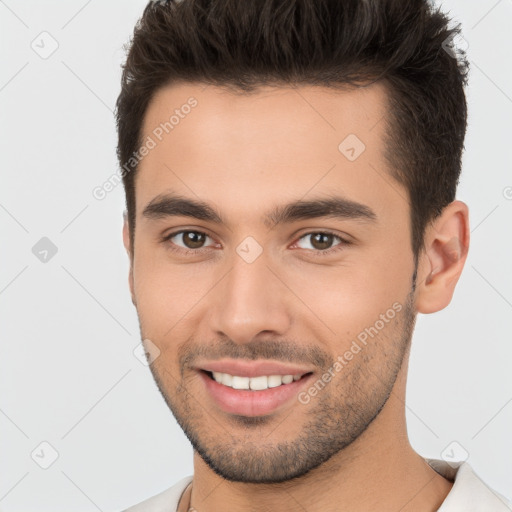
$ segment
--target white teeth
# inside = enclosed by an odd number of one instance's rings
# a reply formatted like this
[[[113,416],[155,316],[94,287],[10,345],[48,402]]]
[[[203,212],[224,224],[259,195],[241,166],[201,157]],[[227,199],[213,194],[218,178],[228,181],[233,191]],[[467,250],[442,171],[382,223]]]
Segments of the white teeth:
[[[233,376],[232,379],[232,385],[233,389],[249,389],[249,385],[250,379],[249,377]]]
[[[250,378],[250,384],[249,382],[250,389],[255,390],[263,390],[268,388],[268,377],[266,376],[262,376],[258,377]]]
[[[279,386],[282,384],[282,379],[280,375],[273,375],[268,377],[268,387],[271,388]]]
[[[229,374],[224,373],[223,375],[221,372],[221,383],[227,386],[233,387],[232,386],[233,380],[233,376]]]
[[[250,390],[265,390],[265,389],[277,387],[283,384],[289,384],[300,379],[302,376],[301,374],[291,375],[277,375],[250,377],[234,376],[226,373],[218,372],[212,372],[214,380],[217,382],[234,389]]]

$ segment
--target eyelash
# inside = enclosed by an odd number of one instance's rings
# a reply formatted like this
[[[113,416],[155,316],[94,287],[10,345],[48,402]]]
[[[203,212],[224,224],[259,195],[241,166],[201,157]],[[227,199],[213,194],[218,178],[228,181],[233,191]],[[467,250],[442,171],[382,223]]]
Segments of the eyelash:
[[[328,230],[324,231],[311,231],[300,236],[297,240],[298,241],[305,237],[317,234],[331,235],[338,239],[341,243],[335,246],[325,250],[304,249],[308,251],[312,251],[315,257],[320,257],[330,255],[335,252],[342,250],[352,243],[341,237],[337,234]],[[178,246],[171,242],[167,247],[172,251],[182,255],[197,254],[209,248],[189,249],[185,249]],[[165,243],[177,235],[184,233],[195,233],[205,235],[210,238],[212,238],[207,233],[196,230],[178,230],[162,237],[161,242]]]

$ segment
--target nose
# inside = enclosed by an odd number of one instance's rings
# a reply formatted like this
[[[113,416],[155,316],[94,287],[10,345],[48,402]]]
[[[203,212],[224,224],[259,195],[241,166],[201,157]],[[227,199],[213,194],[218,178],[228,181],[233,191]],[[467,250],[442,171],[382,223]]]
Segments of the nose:
[[[249,342],[262,333],[277,335],[283,335],[288,331],[291,321],[290,304],[292,304],[292,295],[283,282],[283,276],[278,277],[279,272],[270,266],[263,254],[250,264],[237,256],[233,260],[232,268],[215,289],[215,293],[212,297],[210,311],[210,328],[215,336],[225,336],[237,343],[243,344]]]

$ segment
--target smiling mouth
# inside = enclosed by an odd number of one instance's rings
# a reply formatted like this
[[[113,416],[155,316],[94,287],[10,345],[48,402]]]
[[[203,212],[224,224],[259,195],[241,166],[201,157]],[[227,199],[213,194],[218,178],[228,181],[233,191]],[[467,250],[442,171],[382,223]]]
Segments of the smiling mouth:
[[[220,372],[215,372],[204,370],[199,370],[204,374],[217,383],[235,390],[258,391],[262,391],[279,387],[287,386],[287,385],[300,380],[312,374],[312,372],[302,374],[276,375],[263,375],[255,377],[250,377],[238,376]]]

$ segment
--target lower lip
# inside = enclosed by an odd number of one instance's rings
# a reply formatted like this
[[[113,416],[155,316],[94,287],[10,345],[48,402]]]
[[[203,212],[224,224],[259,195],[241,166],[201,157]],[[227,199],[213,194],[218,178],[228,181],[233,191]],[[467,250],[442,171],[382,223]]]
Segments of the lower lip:
[[[246,390],[237,390],[219,383],[212,379],[203,371],[199,371],[200,376],[205,384],[207,390],[220,409],[227,413],[252,417],[267,415],[276,411],[279,407],[295,398],[300,390],[309,381],[313,374],[310,374],[298,380],[288,384],[283,384],[276,387],[258,391]]]

